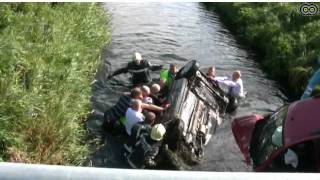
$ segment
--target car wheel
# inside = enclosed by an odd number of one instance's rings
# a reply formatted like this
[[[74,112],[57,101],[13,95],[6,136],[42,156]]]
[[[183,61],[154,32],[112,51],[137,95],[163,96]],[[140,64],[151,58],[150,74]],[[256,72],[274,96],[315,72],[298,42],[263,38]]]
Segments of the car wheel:
[[[192,60],[190,61],[180,69],[176,75],[176,78],[175,79],[187,78],[187,79],[189,78],[196,73],[199,69],[199,65],[196,60]]]

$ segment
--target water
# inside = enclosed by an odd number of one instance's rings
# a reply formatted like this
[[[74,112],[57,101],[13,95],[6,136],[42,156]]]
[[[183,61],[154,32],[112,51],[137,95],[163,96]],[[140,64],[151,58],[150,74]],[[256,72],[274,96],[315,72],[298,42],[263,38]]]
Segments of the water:
[[[103,54],[103,62],[97,74],[97,81],[93,86],[93,93],[92,100],[95,114],[89,118],[88,127],[94,131],[98,129],[104,111],[116,102],[120,93],[129,89],[125,87],[107,82],[106,77],[108,73],[126,64],[131,58],[134,51],[141,52],[144,58],[156,64],[164,64],[166,67],[169,62],[174,62],[181,66],[188,60],[196,59],[202,67],[216,66],[218,75],[230,75],[235,70],[241,70],[245,89],[248,93],[246,99],[234,114],[225,116],[223,123],[206,148],[204,159],[200,165],[193,167],[194,170],[207,171],[251,171],[251,167],[247,166],[243,161],[243,157],[234,140],[231,130],[231,122],[233,118],[254,113],[264,114],[276,109],[284,103],[285,97],[281,92],[278,85],[273,81],[267,78],[255,61],[255,55],[240,45],[225,27],[221,23],[218,15],[207,10],[201,3],[104,3],[104,7],[112,16],[112,30],[113,38],[111,46]],[[127,168],[127,164],[123,161],[121,148],[117,142],[117,138],[107,137],[106,144],[95,150],[91,159],[92,166]],[[117,83],[123,84],[128,83],[127,75],[120,75],[116,77]],[[152,77],[159,77],[158,73],[154,73]]]

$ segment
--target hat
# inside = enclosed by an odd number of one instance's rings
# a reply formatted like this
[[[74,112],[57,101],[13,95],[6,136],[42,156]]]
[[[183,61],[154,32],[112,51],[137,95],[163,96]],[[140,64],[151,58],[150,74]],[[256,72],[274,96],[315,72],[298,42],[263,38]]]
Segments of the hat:
[[[139,52],[135,52],[132,58],[132,61],[136,62],[140,62],[142,60],[142,56]]]
[[[151,131],[151,136],[150,134],[152,140],[158,141],[162,140],[163,137],[166,132],[166,131],[165,127],[161,124],[158,124],[154,125],[154,126]]]

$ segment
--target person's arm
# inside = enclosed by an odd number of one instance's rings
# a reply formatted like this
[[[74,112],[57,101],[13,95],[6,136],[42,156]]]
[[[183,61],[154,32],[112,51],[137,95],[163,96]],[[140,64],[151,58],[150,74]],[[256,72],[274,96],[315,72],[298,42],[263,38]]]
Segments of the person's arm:
[[[165,108],[161,107],[151,104],[142,103],[142,109],[146,109],[154,111],[160,112],[165,110]]]
[[[110,75],[109,74],[108,79],[112,77],[123,73],[127,73],[129,68],[128,69],[128,64],[127,66],[119,69],[115,71]]]
[[[217,79],[218,83],[223,84],[229,87],[235,87],[239,85],[235,82],[231,80],[218,80]]]
[[[155,64],[151,64],[149,63],[150,70],[155,71],[157,71],[163,69],[163,65]]]
[[[217,76],[213,78],[215,80],[219,82],[220,81],[228,80],[230,78],[227,76]]]
[[[115,71],[112,75],[115,76],[119,74],[120,74],[128,72],[128,67],[124,67],[122,68],[121,68]]]
[[[150,69],[151,71],[155,71],[160,70],[162,69],[163,65],[153,64],[152,65],[149,61],[145,60],[144,60],[143,64],[144,62],[144,67]]]

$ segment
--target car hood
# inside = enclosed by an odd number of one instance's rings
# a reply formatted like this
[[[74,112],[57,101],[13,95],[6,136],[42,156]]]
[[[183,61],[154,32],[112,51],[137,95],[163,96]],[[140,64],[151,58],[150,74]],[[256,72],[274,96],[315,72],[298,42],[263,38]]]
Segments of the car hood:
[[[255,125],[258,121],[263,119],[263,116],[255,114],[248,116],[246,116],[234,119],[232,123],[232,131],[235,138],[236,142],[244,156],[247,163],[250,164],[250,156],[249,149],[251,141],[252,134],[254,130],[255,126]]]

